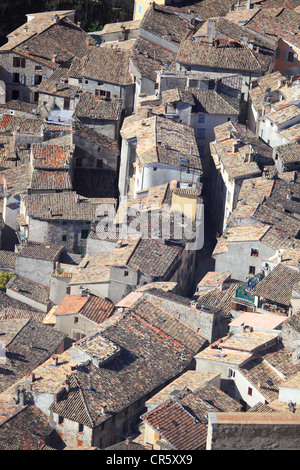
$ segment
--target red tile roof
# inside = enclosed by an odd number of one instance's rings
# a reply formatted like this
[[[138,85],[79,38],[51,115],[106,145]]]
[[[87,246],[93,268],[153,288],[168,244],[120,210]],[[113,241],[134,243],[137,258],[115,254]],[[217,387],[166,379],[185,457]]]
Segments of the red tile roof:
[[[174,450],[196,450],[206,445],[207,431],[206,425],[200,422],[177,403],[171,399],[170,399],[142,416],[143,421],[150,425],[164,439],[169,443]]]

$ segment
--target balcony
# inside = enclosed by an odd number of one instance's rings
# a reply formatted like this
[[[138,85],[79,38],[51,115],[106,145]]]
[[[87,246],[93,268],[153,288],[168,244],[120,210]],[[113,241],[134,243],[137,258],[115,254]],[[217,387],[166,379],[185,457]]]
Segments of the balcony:
[[[264,273],[260,273],[255,276],[251,277],[248,281],[239,287],[236,291],[235,297],[239,299],[243,299],[252,302],[250,303],[254,303],[255,299],[255,296],[251,294],[251,290],[257,285],[264,276]]]

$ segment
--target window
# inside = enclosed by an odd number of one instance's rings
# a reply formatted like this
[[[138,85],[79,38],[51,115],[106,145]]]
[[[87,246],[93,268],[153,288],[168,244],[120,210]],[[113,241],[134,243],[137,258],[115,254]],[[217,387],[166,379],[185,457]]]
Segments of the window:
[[[280,52],[281,52],[279,48],[277,48],[276,51],[276,59],[279,59],[280,57]]]
[[[100,96],[102,96],[106,98],[110,98],[111,94],[109,91],[101,90],[99,90],[100,94]]]
[[[75,166],[78,167],[82,167],[82,158],[76,158],[75,162]]]
[[[88,229],[85,229],[81,230],[81,239],[87,239],[88,237],[88,233],[89,233]]]
[[[235,371],[229,368],[228,375],[229,378],[234,378],[235,376]]]
[[[251,257],[258,257],[259,253],[259,250],[255,249],[252,248],[251,251]]]
[[[78,428],[78,432],[83,432],[84,428],[84,425],[80,423],[79,422]]]
[[[208,85],[208,89],[210,90],[214,89],[215,85],[215,81],[213,80],[209,80]]]
[[[128,271],[124,271],[124,277],[126,277],[130,274],[129,273]]]
[[[252,391],[253,391],[251,387],[248,387],[248,395],[251,396],[252,396]]]
[[[38,92],[34,92],[33,97],[34,104],[35,103],[37,103],[39,98],[39,93]]]
[[[15,83],[19,83],[20,81],[20,74],[18,73],[13,73],[13,82]]]
[[[83,445],[83,441],[79,440],[77,440],[77,446],[80,447]]]
[[[42,82],[43,76],[38,74],[37,73],[34,77],[34,85],[38,85]]]
[[[138,7],[138,13],[141,14],[142,14],[142,9],[143,11],[142,7],[143,6],[139,4]]]
[[[58,424],[63,424],[64,420],[64,417],[60,416],[58,418]]]
[[[205,139],[206,135],[206,128],[200,128],[196,130],[196,138],[199,139]]]
[[[68,98],[64,98],[64,101],[63,106],[64,110],[69,110],[70,106],[70,99]]]
[[[297,58],[297,54],[296,54],[292,51],[288,51],[286,61],[292,63],[296,62]]]
[[[41,71],[42,69],[42,67],[40,66],[35,66],[35,70],[37,71]]]
[[[249,266],[249,274],[255,275],[255,267],[253,266]]]
[[[66,241],[67,240],[67,236],[66,235],[62,235],[62,241]]]
[[[18,57],[13,57],[13,67],[18,67],[25,68],[26,62],[24,58]]]
[[[197,122],[200,123],[205,123],[205,114],[200,114],[199,116],[198,114],[198,118]]]
[[[101,159],[97,159],[97,168],[103,168],[103,160]]]
[[[79,246],[78,249],[78,254],[83,255],[84,253],[84,247],[83,246]]]
[[[74,317],[74,324],[77,324],[79,320],[78,317]]]

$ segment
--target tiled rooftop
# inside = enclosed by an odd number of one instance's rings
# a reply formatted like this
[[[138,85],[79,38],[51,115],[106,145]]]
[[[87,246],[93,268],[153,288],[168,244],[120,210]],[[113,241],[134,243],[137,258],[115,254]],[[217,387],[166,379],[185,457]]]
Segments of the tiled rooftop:
[[[152,397],[146,402],[147,406],[157,405],[163,402],[168,399],[176,396],[176,394],[188,387],[190,391],[195,391],[200,388],[205,387],[206,384],[211,382],[219,377],[219,373],[208,372],[206,373],[198,371],[189,370],[173,381]]]
[[[1,250],[0,251],[0,269],[9,269],[13,271],[15,268],[16,261],[17,257],[17,253],[9,251]]]
[[[14,415],[8,414],[7,415],[6,419],[4,418],[5,412],[0,427],[0,449],[3,450],[19,451],[26,450],[40,450],[43,443],[47,442],[51,433],[53,433],[53,429],[49,424],[48,416],[43,413],[39,408],[32,404],[23,407],[23,406],[16,407]]]
[[[78,118],[86,118],[98,120],[107,120],[118,121],[121,117],[122,103],[122,99],[105,99],[101,97],[94,95],[90,93],[81,93],[79,100],[75,108],[74,116]]]
[[[180,165],[187,169],[187,163],[183,164],[183,159],[188,159],[189,163],[189,168],[197,172],[202,172],[201,163],[193,129],[183,124],[167,119],[156,116],[145,119],[136,119],[133,126],[132,120],[125,119],[121,130],[121,134],[124,139],[137,138],[137,144],[136,150],[139,161],[143,164],[147,164],[157,162],[177,167]]]
[[[277,302],[284,305],[289,306],[292,294],[292,289],[293,285],[300,281],[300,274],[295,270],[281,264],[278,264],[272,271],[267,274],[265,278],[260,281],[254,288],[251,292],[253,295],[270,300],[270,301]]]
[[[68,293],[61,303],[60,303],[55,312],[55,316],[62,315],[75,314],[79,314],[92,321],[96,323],[100,323],[110,317],[115,311],[115,307],[113,303],[108,300],[92,295],[88,296],[76,295],[69,295]]]
[[[211,47],[211,43],[207,41],[199,42],[194,41],[190,38],[181,41],[178,53],[176,58],[176,62],[182,64],[191,64],[195,66],[209,67],[214,69],[217,68],[224,70],[237,70],[251,72],[261,72],[267,70],[273,53],[269,50],[266,55],[256,53],[248,47],[241,44],[232,47],[229,40],[224,40],[220,42],[217,48]]]
[[[299,162],[300,160],[300,144],[297,142],[292,142],[292,143],[276,147],[276,153],[283,162],[284,163],[292,163]]]
[[[175,58],[176,54],[169,51],[169,50],[141,37],[138,37],[135,41],[131,56],[131,60],[135,70],[143,77],[155,82],[157,74],[156,72],[161,70],[162,66],[168,66],[168,69],[175,70]]]
[[[155,5],[155,8],[148,8],[144,15],[139,28],[148,32],[165,40],[178,45],[185,36],[193,28],[189,28],[188,20],[175,12],[167,6],[161,5]]]
[[[6,286],[7,289],[10,289],[19,294],[31,300],[33,300],[46,306],[49,308],[51,304],[49,297],[49,288],[37,283],[18,275],[14,275],[9,281]]]
[[[45,362],[56,350],[65,339],[65,335],[49,326],[44,325],[40,322],[33,319],[21,320],[10,320],[6,319],[1,321],[6,325],[10,323],[16,324],[21,322],[22,326],[14,333],[6,347],[5,364],[2,364],[1,371],[1,383],[0,388],[2,392],[14,384],[21,379],[25,379],[26,374]]]
[[[142,415],[142,420],[149,425],[164,439],[170,444],[173,450],[196,450],[201,448],[205,448],[207,433],[206,425],[201,423],[181,406],[173,400],[170,399],[165,402],[146,414]]]
[[[54,70],[59,64],[63,63],[72,58],[76,55],[80,57],[85,56],[87,49],[86,41],[87,37],[92,44],[95,41],[84,31],[63,14],[58,13],[59,21],[53,21],[54,12],[48,12],[43,15],[38,15],[10,35],[9,42],[5,44],[0,48],[0,52],[4,52],[12,50],[23,56],[31,59]],[[56,54],[56,62],[53,64],[53,54]],[[27,32],[24,31],[27,26]]]
[[[48,261],[57,261],[60,255],[64,248],[64,245],[52,244],[46,245],[42,243],[28,241],[23,246],[19,252],[17,257],[23,258],[36,259]]]
[[[241,242],[260,241],[263,236],[270,230],[270,226],[238,226],[236,227],[232,227],[226,230],[222,237],[218,242],[214,250],[213,254],[216,255],[222,253],[227,252],[229,243]]]
[[[141,398],[152,392],[162,385],[168,382],[185,370],[197,350],[204,343],[200,338],[195,348],[191,343],[188,350],[179,339],[166,333],[165,328],[168,322],[157,327],[157,319],[150,322],[143,318],[136,312],[124,315],[117,313],[96,328],[99,335],[114,343],[121,348],[119,355],[115,357],[105,366],[98,368],[92,364],[77,367],[76,373],[70,376],[70,391],[65,399],[51,405],[50,410],[60,415],[91,427],[96,426],[120,412]],[[104,402],[106,406],[106,413],[101,415],[100,411]],[[182,331],[187,329],[183,324],[177,326]]]
[[[83,65],[82,72],[82,76],[92,79],[124,86],[133,84],[133,80],[129,72],[130,51],[126,51],[119,49],[117,45],[113,44],[112,47],[91,47],[86,56],[86,59]]]
[[[107,198],[87,198],[78,195],[74,192],[64,192],[60,193],[53,193],[34,195],[27,195],[22,197],[26,210],[26,214],[30,217],[46,220],[73,220],[90,221],[94,220],[97,209],[101,204],[115,204],[115,199]]]

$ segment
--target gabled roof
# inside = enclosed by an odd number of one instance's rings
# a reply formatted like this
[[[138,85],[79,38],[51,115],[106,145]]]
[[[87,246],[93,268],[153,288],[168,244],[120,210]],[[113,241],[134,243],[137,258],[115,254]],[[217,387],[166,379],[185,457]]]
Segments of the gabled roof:
[[[272,271],[268,273],[266,277],[261,280],[254,288],[251,293],[256,296],[262,297],[271,301],[288,306],[289,306],[292,294],[292,289],[293,285],[300,281],[300,273],[296,270],[290,268],[279,263]]]
[[[3,414],[7,416],[6,419],[3,419],[0,425],[0,450],[40,450],[42,445],[46,443],[54,429],[49,424],[49,418],[38,408],[35,405],[31,404],[24,406],[16,406],[14,412],[15,413],[7,413],[7,404],[4,403],[4,407]]]
[[[70,391],[65,395],[64,399],[52,404],[50,410],[55,413],[93,428],[120,412],[134,403],[150,394],[185,370],[190,363],[196,351],[203,347],[203,341],[200,336],[197,344],[184,345],[179,334],[174,337],[171,332],[167,332],[165,329],[169,322],[158,324],[158,318],[147,321],[137,312],[132,311],[125,315],[117,313],[98,326],[94,336],[94,341],[104,339],[111,342],[120,349],[116,356],[114,352],[110,361],[97,368],[92,362],[78,366],[75,372],[70,377]],[[190,330],[181,323],[177,330]],[[90,339],[86,338],[80,341],[80,346]],[[101,410],[104,403],[106,407],[105,412],[101,414]]]
[[[87,37],[92,44],[94,41],[89,35],[69,19],[64,13],[60,16],[59,12],[48,12],[48,13],[37,15],[36,18],[31,19],[12,34],[15,36],[10,35],[9,41],[0,48],[0,52],[14,51],[24,57],[35,61],[50,68],[55,69],[61,64],[74,57],[75,55],[81,57],[86,54],[88,46],[86,44]],[[57,57],[53,63],[53,57],[54,53]],[[58,18],[57,21],[54,17],[56,13]]]
[[[79,314],[92,321],[98,324],[102,322],[108,318],[115,312],[115,308],[114,304],[110,301],[106,299],[101,298],[94,295],[87,296],[77,295],[71,295],[67,294],[63,300],[59,305],[55,311],[55,316],[66,315]]]
[[[49,358],[64,341],[66,335],[53,328],[31,318],[19,320],[13,319],[6,319],[1,321],[7,330],[9,324],[15,325],[21,321],[21,328],[19,327],[6,343],[6,352],[5,363],[1,365],[0,373],[1,379],[0,388],[2,392],[19,380],[25,377],[27,373],[40,365]]]
[[[144,422],[152,427],[161,437],[163,439],[167,441],[173,450],[198,450],[201,448],[205,448],[207,435],[207,430],[206,425],[200,422],[180,405],[173,400],[170,399],[158,406],[153,410],[145,414],[141,417]]]

